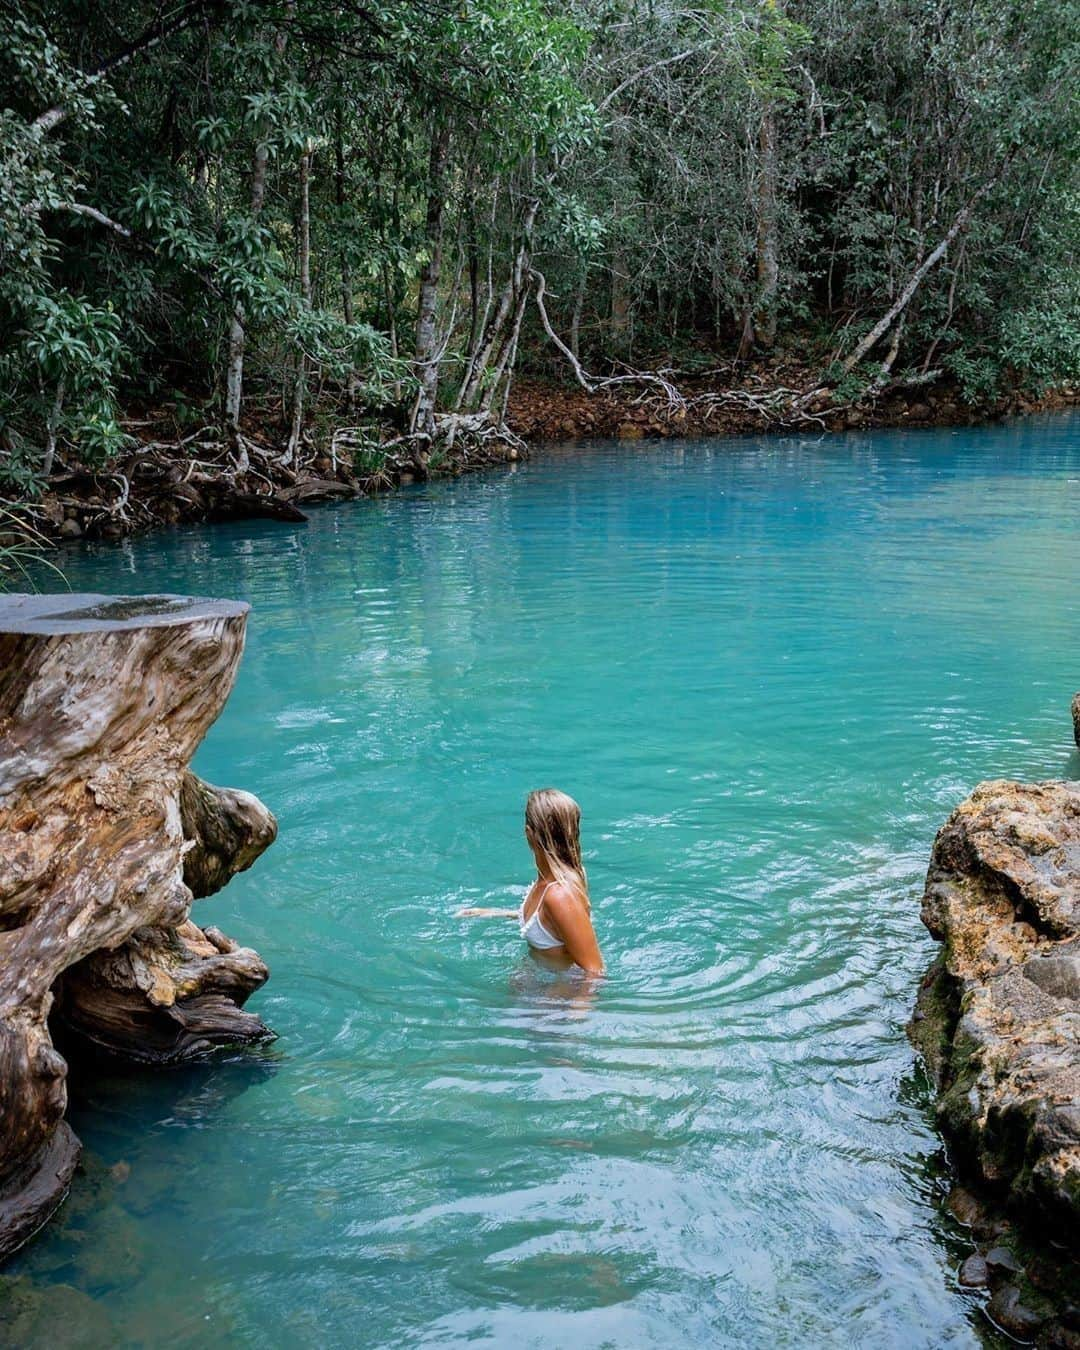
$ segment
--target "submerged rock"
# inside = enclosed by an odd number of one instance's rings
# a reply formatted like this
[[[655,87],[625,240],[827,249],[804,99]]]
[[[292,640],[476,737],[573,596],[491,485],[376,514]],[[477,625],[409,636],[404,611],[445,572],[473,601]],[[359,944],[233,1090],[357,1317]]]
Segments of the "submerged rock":
[[[122,597],[62,595],[0,598],[0,1258],[37,1232],[63,1199],[78,1161],[80,1145],[65,1121],[67,1064],[51,1041],[54,1025],[76,1049],[88,1044],[124,1059],[162,1064],[188,1058],[219,1044],[266,1039],[272,1033],[240,1005],[268,974],[258,955],[187,918],[193,896],[210,893],[260,854],[277,832],[272,815],[252,796],[199,783],[186,766],[229,694],[242,652],[247,605],[174,596]]]
[[[988,1282],[988,1270],[986,1260],[980,1255],[976,1253],[966,1259],[961,1266],[958,1277],[961,1286],[977,1288],[986,1286]]]
[[[1008,1285],[1000,1288],[991,1297],[988,1307],[988,1311],[992,1321],[1011,1336],[1022,1340],[1026,1340],[1038,1333],[1046,1319],[1037,1311],[1023,1304],[1021,1291],[1016,1286]]]
[[[0,1276],[0,1345],[26,1347],[49,1346],[51,1350],[95,1350],[120,1343],[115,1324],[99,1300],[67,1284],[50,1285],[46,1293],[37,1289],[25,1278],[15,1279]]]

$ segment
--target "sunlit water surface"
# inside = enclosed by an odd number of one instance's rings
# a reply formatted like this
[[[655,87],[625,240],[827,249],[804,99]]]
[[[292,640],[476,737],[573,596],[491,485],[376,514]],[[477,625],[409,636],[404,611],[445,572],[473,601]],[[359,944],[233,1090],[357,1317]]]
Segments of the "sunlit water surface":
[[[195,761],[205,778],[254,790],[280,816],[280,838],[266,858],[195,912],[263,953],[273,978],[251,1003],[281,1035],[270,1053],[172,1073],[97,1078],[79,1089],[72,1116],[89,1162],[63,1217],[10,1268],[47,1297],[28,1325],[42,1344],[352,1346],[976,1346],[979,1307],[955,1282],[964,1236],[939,1210],[940,1157],[925,1087],[902,1029],[932,948],[917,913],[929,846],[947,812],[980,778],[1077,775],[1066,710],[1078,679],[1080,420],[1065,415],[996,429],[553,449],[514,469],[313,512],[307,527],[247,521],[72,552],[65,566],[75,589],[241,596],[254,606],[237,689]],[[459,905],[513,905],[531,872],[520,829],[525,791],[550,782],[580,798],[597,927],[611,975],[595,993],[535,966],[509,923],[455,920]]]

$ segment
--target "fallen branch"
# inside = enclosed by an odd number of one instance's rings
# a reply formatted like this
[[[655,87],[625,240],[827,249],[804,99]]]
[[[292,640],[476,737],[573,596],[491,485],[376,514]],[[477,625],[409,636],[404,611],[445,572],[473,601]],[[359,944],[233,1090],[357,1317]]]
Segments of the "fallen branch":
[[[968,222],[975,206],[999,179],[999,174],[981,186],[957,215],[943,238],[913,273],[894,304],[864,337],[843,363],[842,368],[845,374],[854,369],[878,341],[904,312],[927,275],[946,254],[949,247]]]
[[[624,374],[602,377],[589,374],[573,352],[554,330],[545,305],[546,281],[542,273],[533,268],[532,275],[537,284],[534,297],[542,324],[548,337],[568,361],[579,384],[589,395],[635,384],[642,389],[638,402],[658,401],[661,396],[667,416],[685,415],[692,411],[707,419],[725,406],[738,406],[755,412],[768,424],[802,423],[811,422],[824,427],[823,417],[806,411],[807,396],[794,389],[774,388],[759,395],[746,390],[713,391],[697,395],[684,395],[674,382],[675,372],[669,369],[645,372],[626,369]]]
[[[579,383],[587,393],[592,394],[619,386],[636,385],[660,390],[665,396],[671,409],[683,409],[687,408],[687,401],[673,382],[668,371],[639,372],[631,371],[622,375],[603,377],[589,375],[573,352],[559,337],[552,326],[545,306],[546,278],[538,270],[532,269],[530,274],[537,283],[534,299],[545,331],[549,338],[562,353],[570,364]]]

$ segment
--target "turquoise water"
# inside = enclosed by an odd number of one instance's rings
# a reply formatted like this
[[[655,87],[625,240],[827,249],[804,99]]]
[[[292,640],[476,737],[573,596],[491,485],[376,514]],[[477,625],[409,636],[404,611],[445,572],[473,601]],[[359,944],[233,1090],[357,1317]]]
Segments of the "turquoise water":
[[[75,588],[241,596],[254,605],[238,687],[196,760],[206,778],[256,791],[280,816],[280,841],[251,871],[195,910],[267,958],[273,979],[251,1003],[281,1035],[271,1052],[171,1074],[97,1077],[79,1087],[72,1115],[90,1164],[63,1218],[8,1269],[49,1295],[22,1333],[43,1344],[361,1346],[976,1346],[979,1306],[954,1280],[964,1235],[939,1212],[940,1146],[903,1026],[932,946],[917,917],[929,844],[948,811],[981,777],[1075,775],[1067,703],[1079,684],[1080,418],[1064,416],[990,429],[547,450],[518,468],[315,511],[306,528],[251,521],[72,552],[66,567]],[[455,920],[459,905],[513,905],[531,873],[520,825],[525,791],[552,782],[580,799],[598,930],[611,975],[597,991],[537,969],[506,922]]]

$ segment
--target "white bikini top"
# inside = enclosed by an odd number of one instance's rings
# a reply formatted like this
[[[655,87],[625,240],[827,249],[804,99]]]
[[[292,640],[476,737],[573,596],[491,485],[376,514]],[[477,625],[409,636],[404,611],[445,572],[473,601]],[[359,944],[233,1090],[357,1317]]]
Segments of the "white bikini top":
[[[518,912],[520,936],[533,948],[539,950],[550,950],[564,945],[561,939],[556,937],[543,925],[540,915],[544,897],[547,891],[555,882],[551,881],[545,885],[534,909],[526,920],[525,913],[525,904],[533,888],[532,884],[527,890]]]

